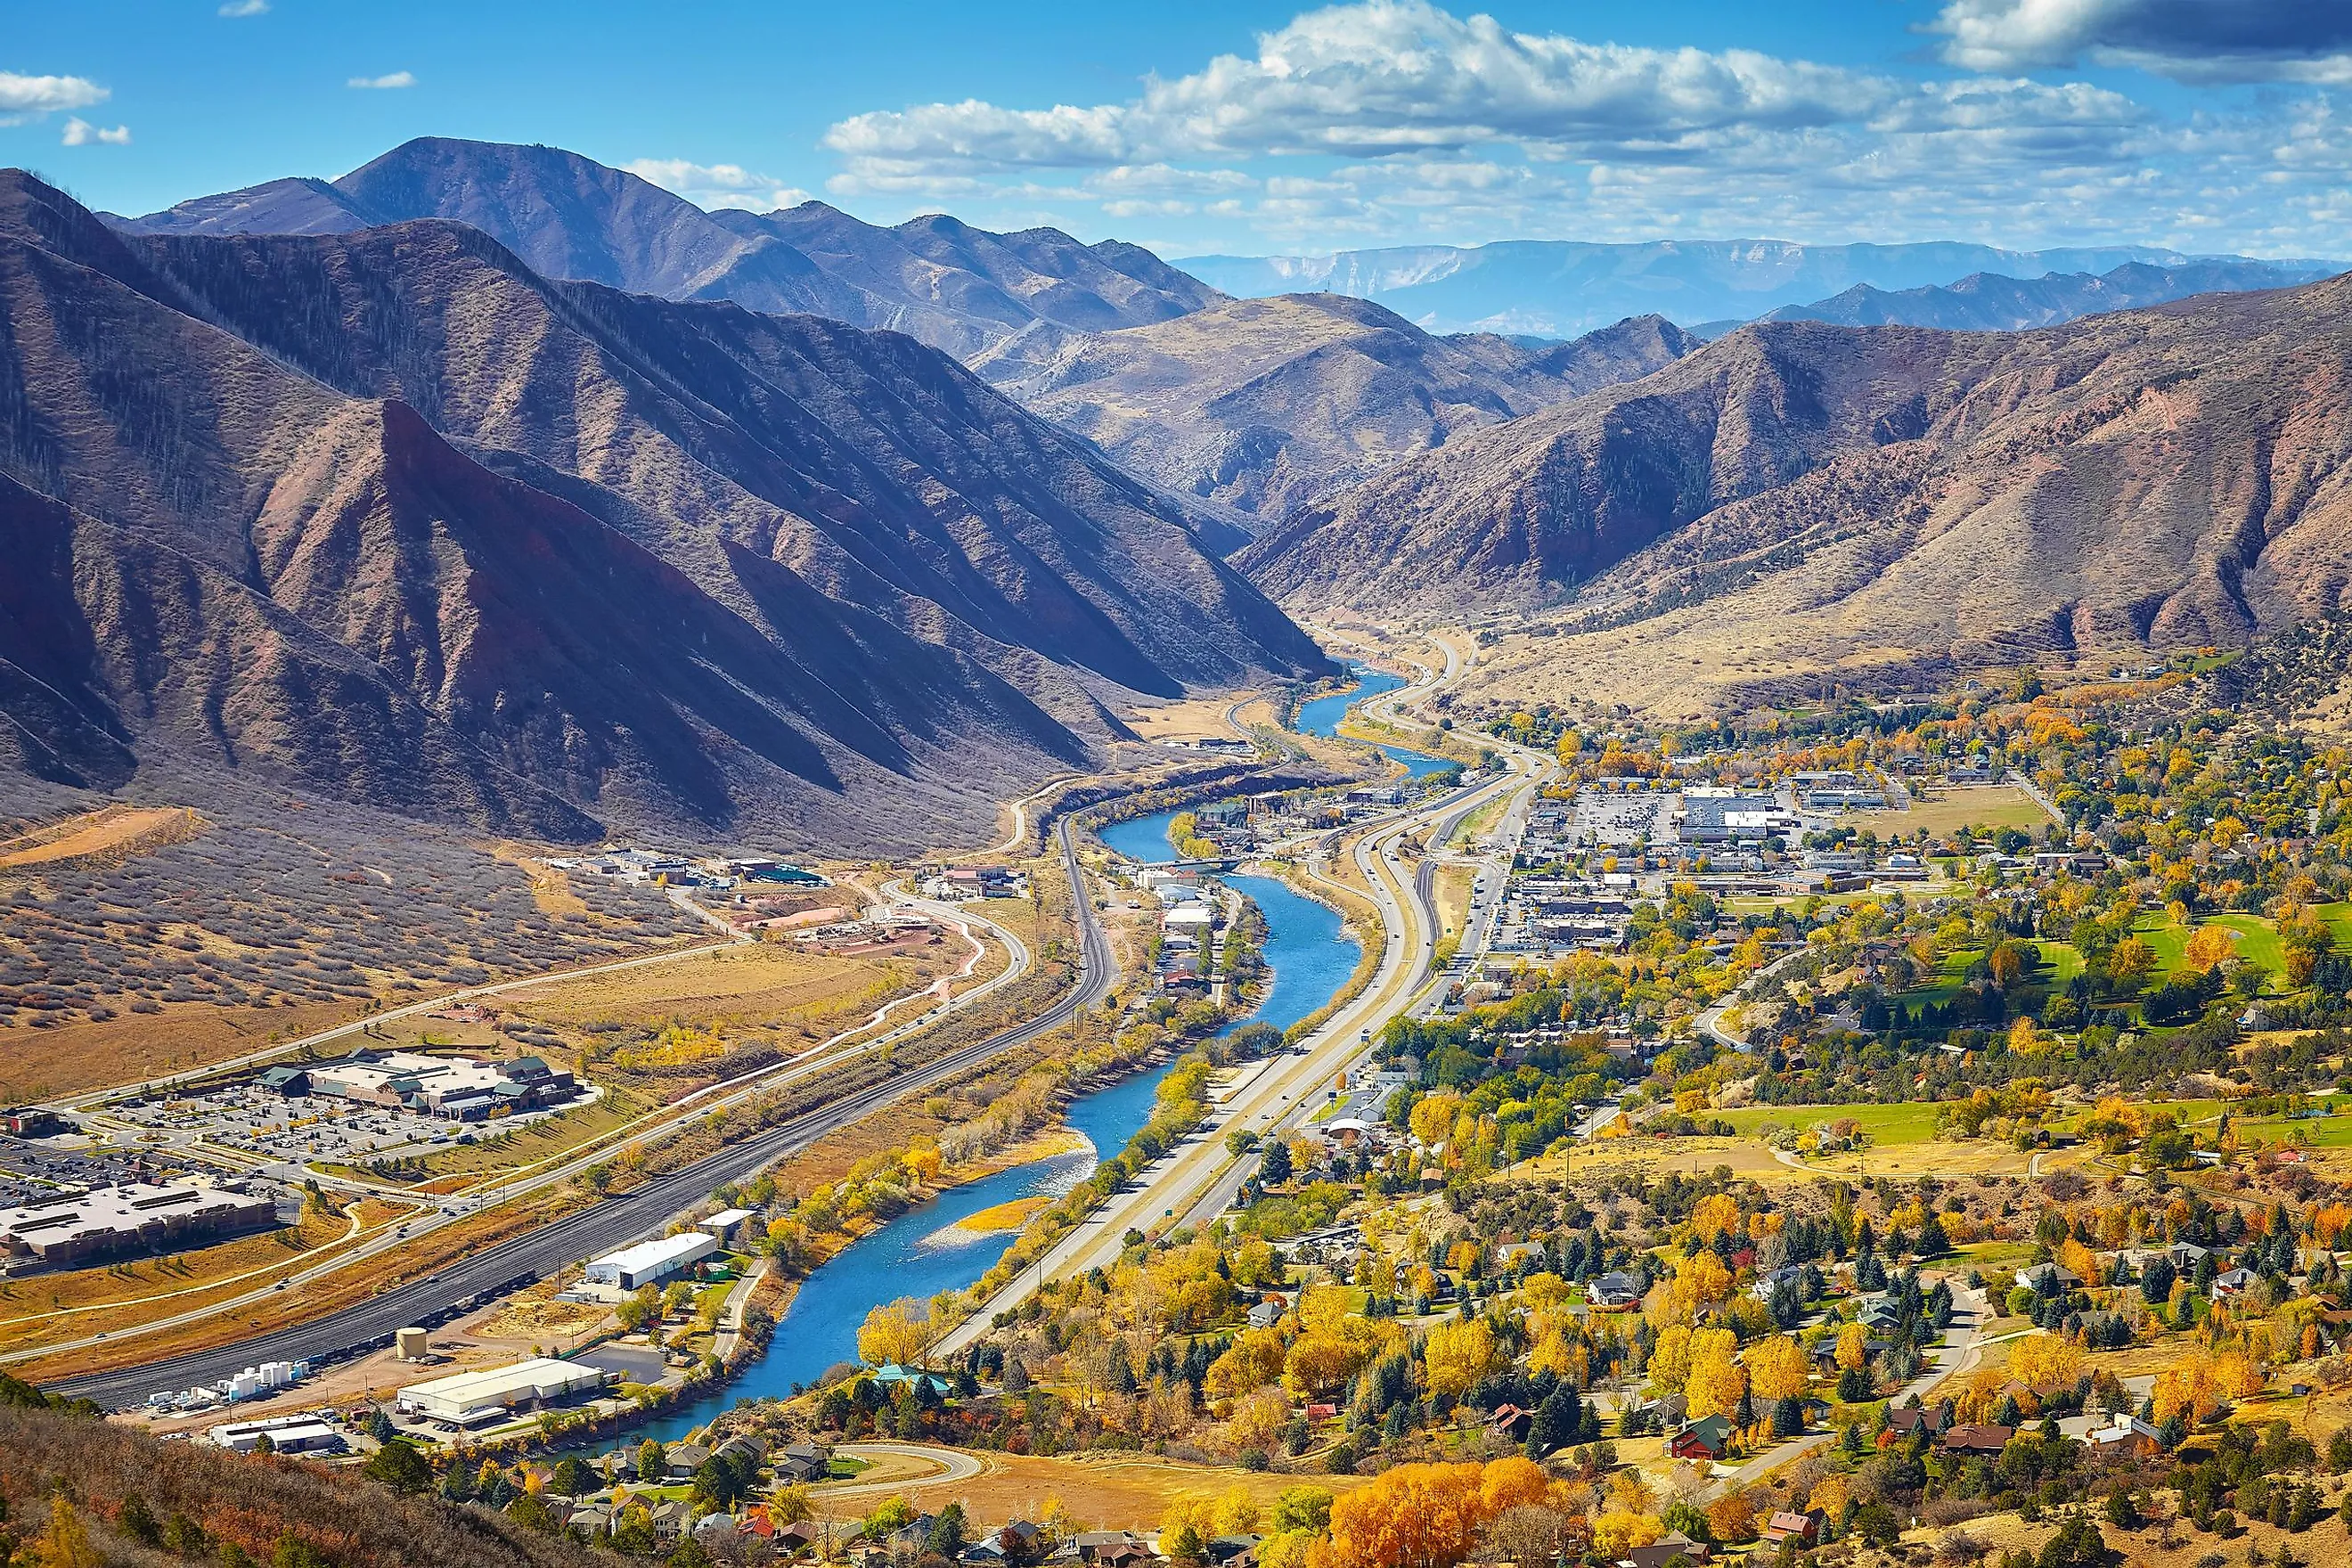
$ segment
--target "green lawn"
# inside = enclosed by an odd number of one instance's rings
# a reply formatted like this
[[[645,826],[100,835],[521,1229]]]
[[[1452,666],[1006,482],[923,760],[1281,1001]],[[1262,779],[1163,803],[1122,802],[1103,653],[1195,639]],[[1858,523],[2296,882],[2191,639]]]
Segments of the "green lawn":
[[[2306,1137],[2311,1146],[2320,1148],[2352,1148],[2352,1115],[2336,1114],[2315,1120],[2294,1120],[2273,1118],[2242,1121],[2235,1125],[2242,1137],[2268,1142],[2304,1142]]]
[[[2315,911],[2333,931],[2338,948],[2352,948],[2352,901],[2341,901],[2315,907]]]
[[[1941,1107],[1934,1102],[1908,1102],[1900,1104],[1853,1103],[1848,1104],[1753,1106],[1710,1113],[1748,1134],[1768,1121],[1801,1131],[1818,1123],[1853,1120],[1875,1144],[1891,1145],[1919,1143],[1933,1139]]]
[[[2263,917],[2240,913],[2226,913],[2189,927],[2176,926],[2161,913],[2149,913],[2142,916],[2133,929],[2156,952],[2158,965],[2157,981],[2170,979],[2179,969],[2185,948],[2193,932],[2206,925],[2219,925],[2237,934],[2235,951],[2238,955],[2274,974],[2284,969],[2284,946],[2274,924]],[[2352,906],[2327,906],[2338,910]]]

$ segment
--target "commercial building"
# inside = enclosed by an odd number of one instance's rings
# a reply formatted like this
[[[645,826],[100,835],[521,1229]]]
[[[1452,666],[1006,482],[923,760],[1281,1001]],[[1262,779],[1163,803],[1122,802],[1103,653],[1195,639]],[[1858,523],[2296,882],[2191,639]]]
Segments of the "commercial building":
[[[499,1368],[472,1371],[398,1389],[399,1405],[416,1414],[460,1425],[471,1425],[492,1416],[548,1405],[580,1394],[600,1390],[620,1375],[592,1365],[541,1357]]]
[[[328,1453],[341,1451],[346,1443],[341,1431],[315,1414],[301,1414],[222,1424],[209,1428],[205,1436],[215,1447],[238,1453],[254,1452],[267,1436],[274,1451],[283,1454]]]
[[[699,1223],[699,1228],[731,1245],[738,1241],[737,1232],[749,1221],[756,1217],[751,1210],[736,1207],[722,1211]]]
[[[590,1283],[607,1285],[629,1291],[660,1281],[719,1251],[719,1244],[714,1237],[698,1231],[690,1231],[642,1243],[589,1262],[584,1276]]]
[[[306,1069],[274,1069],[262,1079],[264,1086],[289,1095],[310,1095],[379,1105],[462,1121],[479,1120],[495,1112],[530,1110],[572,1100],[577,1089],[572,1073],[551,1068],[535,1055],[503,1060],[404,1052],[362,1053],[345,1060]]]
[[[194,1181],[163,1184],[133,1183],[0,1211],[0,1257],[30,1257],[53,1266],[68,1266],[131,1251],[178,1247],[277,1225],[274,1198]]]

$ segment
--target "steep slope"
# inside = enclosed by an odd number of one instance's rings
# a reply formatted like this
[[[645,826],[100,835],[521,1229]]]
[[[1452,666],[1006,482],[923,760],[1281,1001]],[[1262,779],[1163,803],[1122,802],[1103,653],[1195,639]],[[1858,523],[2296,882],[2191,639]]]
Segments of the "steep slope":
[[[1907,325],[1954,331],[2012,331],[2061,324],[2092,315],[2154,305],[2204,293],[2239,292],[2294,286],[2331,275],[2332,269],[2278,263],[2198,262],[2165,268],[2133,262],[2103,274],[2055,273],[2031,279],[1979,272],[1949,285],[1889,292],[1864,284],[1809,305],[1782,307],[1761,318],[1773,321],[1809,320],[1852,325]]]
[[[1462,438],[1337,498],[1244,557],[1261,580],[1295,602],[1423,610],[1567,609],[1551,629],[1615,639],[1628,650],[1613,679],[1696,687],[1678,667],[1687,658],[1751,694],[1764,677],[1859,664],[1888,669],[2082,650],[2233,642],[2342,601],[2352,563],[2352,278],[2288,290],[2216,296],[2010,336],[1790,322],[1753,325],[1643,380]],[[1537,655],[1598,678],[1598,643],[1550,644]]]
[[[635,175],[557,148],[419,137],[332,182],[294,178],[194,200],[138,218],[114,220],[124,232],[181,237],[334,233],[433,217],[465,223],[488,234],[544,277],[591,281],[671,300],[730,300],[760,311],[815,313],[860,326],[889,328],[962,356],[1039,320],[1086,331],[1157,321],[1219,297],[1137,247],[1113,242],[1087,246],[1049,228],[997,236],[934,216],[888,229],[861,223],[817,202],[779,214],[709,213]]]
[[[1035,322],[1076,332],[1100,332],[1165,321],[1218,301],[1222,296],[1139,247],[1112,241],[1088,247],[1050,227],[995,235],[940,215],[919,217],[894,228],[866,224],[818,201],[775,213],[719,212],[712,220],[742,236],[780,240],[859,295],[865,314],[844,320],[904,331],[965,359]],[[707,289],[694,297],[723,297]]]
[[[541,278],[475,228],[434,221],[308,238],[122,237],[34,179],[11,172],[0,186],[0,459],[23,530],[53,565],[22,622],[68,627],[67,655],[28,630],[0,644],[28,767],[119,777],[128,757],[274,769],[416,814],[576,837],[604,821],[782,834],[805,843],[919,845],[946,827],[984,829],[996,799],[1109,731],[1093,686],[1172,693],[1189,681],[1322,668],[1312,644],[1199,542],[1161,499],[910,339],[722,305],[679,304]],[[362,764],[437,747],[447,754],[404,795]],[[87,563],[112,552],[124,562],[116,595]]]
[[[2130,246],[2021,252],[1967,243],[1807,245],[1776,240],[1739,239],[1724,241],[1668,240],[1622,244],[1562,241],[1508,241],[1471,247],[1422,247],[1339,252],[1328,258],[1193,258],[1177,264],[1230,295],[1260,296],[1318,288],[1373,299],[1432,332],[1487,331],[1570,337],[1628,316],[1657,312],[1683,325],[1749,320],[1780,307],[1810,303],[1859,284],[1893,291],[1950,283],[1981,271],[2030,279],[2052,272],[2103,272],[2130,261],[2171,268],[2191,259],[2163,248]]]
[[[1494,424],[1657,368],[1695,346],[1684,332],[1657,318],[1628,321],[1574,342],[1535,351],[1495,336],[1433,337],[1377,304],[1328,292],[1223,302],[1154,325],[1083,337],[1035,327],[974,358],[974,369],[1032,409],[1091,438],[1123,466],[1167,488],[1272,519],[1476,426]]]

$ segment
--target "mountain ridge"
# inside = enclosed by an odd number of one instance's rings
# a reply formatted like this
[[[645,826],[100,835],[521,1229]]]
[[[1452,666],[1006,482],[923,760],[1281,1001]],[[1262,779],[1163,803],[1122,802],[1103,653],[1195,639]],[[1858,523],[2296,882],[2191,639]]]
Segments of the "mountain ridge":
[[[439,219],[308,237],[165,237],[120,234],[28,175],[0,176],[0,326],[18,347],[0,382],[0,459],[19,530],[47,574],[23,591],[71,657],[1,648],[0,689],[33,720],[29,763],[98,783],[170,757],[282,774],[435,819],[572,839],[621,825],[902,848],[992,828],[995,801],[1123,733],[1103,697],[1326,668],[1319,649],[1200,542],[1163,499],[908,337],[720,303],[680,303],[541,277],[479,229]],[[408,795],[350,760],[426,756]]]
[[[2342,603],[2352,568],[2352,277],[2288,289],[2206,296],[2011,335],[1787,321],[1752,324],[1646,377],[1479,432],[1390,469],[1264,536],[1239,558],[1261,583],[1294,606],[1338,603],[1399,615],[1526,614],[1566,638],[1543,652],[1637,686],[1696,661],[1738,689],[1738,671],[1981,664],[2029,654],[2231,644]]]

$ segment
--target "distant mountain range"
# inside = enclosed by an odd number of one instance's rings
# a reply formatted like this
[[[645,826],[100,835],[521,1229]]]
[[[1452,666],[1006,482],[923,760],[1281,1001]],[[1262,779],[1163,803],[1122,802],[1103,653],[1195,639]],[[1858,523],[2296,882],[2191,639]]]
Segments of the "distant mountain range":
[[[1220,291],[1243,298],[1321,289],[1375,300],[1431,332],[1491,332],[1570,338],[1632,316],[1655,313],[1688,328],[1713,327],[1713,332],[1790,306],[1834,306],[1832,297],[1857,288],[1895,292],[1946,286],[1982,274],[2029,281],[2051,273],[2106,273],[2131,263],[2178,269],[2202,259],[2234,266],[2237,288],[2276,287],[2308,281],[2341,269],[2337,264],[2315,261],[2262,262],[2241,258],[2195,258],[2158,247],[2126,246],[2020,252],[1966,243],[1811,245],[1744,239],[1610,244],[1561,241],[1509,241],[1472,247],[1412,247],[1340,252],[1328,257],[1192,257],[1176,264]],[[2041,324],[2045,318],[2030,315],[2010,325]]]
[[[2140,262],[2126,263],[2103,274],[2057,273],[2029,279],[1988,273],[1974,274],[1948,286],[1925,287],[1892,292],[1860,284],[1832,298],[1803,306],[1786,306],[1765,314],[1766,321],[1811,320],[1852,325],[1908,325],[1955,331],[2006,331],[2061,324],[2093,315],[2165,303],[2200,294],[2251,291],[2291,286],[2331,275],[2330,269],[2262,262],[2203,261],[2160,267]]]
[[[2203,297],[2038,331],[1997,334],[1773,321],[1748,326],[1647,376],[1459,437],[1297,514],[1239,557],[1245,570],[1295,607],[1480,617],[1537,616],[1563,635],[1540,659],[1675,704],[1751,701],[1798,670],[1914,672],[2084,650],[2227,644],[2347,603],[2352,578],[2352,276],[2287,289]]]
[[[1203,545],[1181,508],[908,336],[547,279],[480,227],[432,218],[300,236],[120,233],[27,174],[0,174],[0,757],[64,782],[113,788],[145,768],[278,777],[425,818],[556,839],[657,826],[700,838],[856,851],[922,848],[992,831],[996,803],[1120,732],[1104,697],[1318,672],[1329,666],[1302,632]],[[597,249],[569,248],[570,221],[533,226],[540,251],[642,268],[665,252],[605,207]]]
[[[1034,328],[974,358],[972,368],[1034,410],[1092,439],[1120,464],[1166,488],[1270,520],[1470,429],[1497,423],[1660,368],[1698,345],[1689,334],[1656,317],[1625,321],[1567,344],[1534,346],[1491,335],[1431,336],[1380,305],[1331,293],[1220,302],[1164,322],[1087,336]]]
[[[858,326],[900,331],[961,357],[1037,321],[1087,332],[1167,320],[1217,300],[1216,292],[1139,247],[1113,241],[1088,247],[1055,229],[990,235],[943,216],[925,216],[891,229],[866,224],[817,202],[778,214],[709,213],[639,177],[561,149],[424,137],[406,142],[340,179],[290,178],[185,202],[160,213],[108,220],[129,233],[180,237],[334,234],[423,218],[455,219],[484,231],[540,273],[680,300],[729,300],[758,311],[814,313]]]

